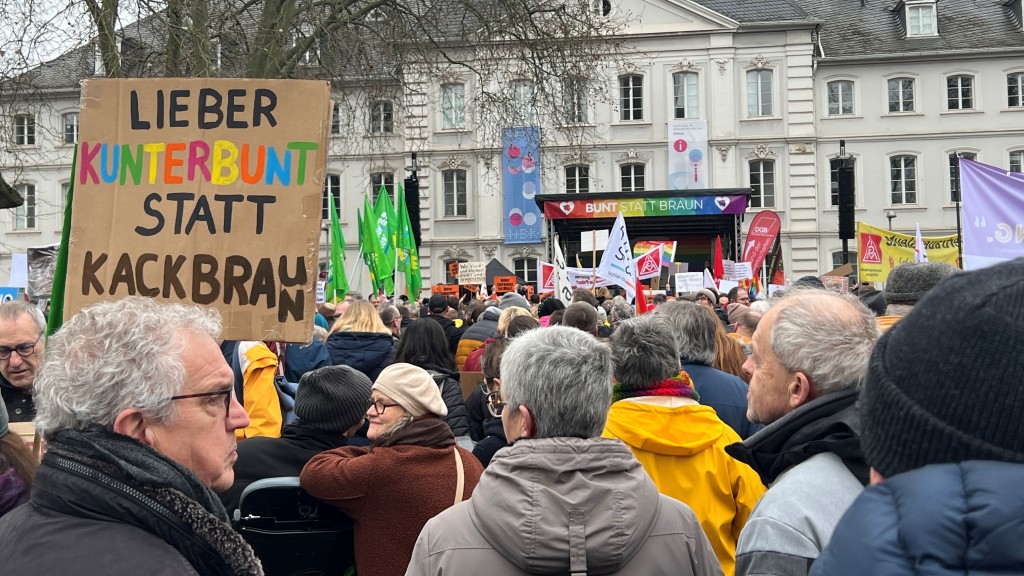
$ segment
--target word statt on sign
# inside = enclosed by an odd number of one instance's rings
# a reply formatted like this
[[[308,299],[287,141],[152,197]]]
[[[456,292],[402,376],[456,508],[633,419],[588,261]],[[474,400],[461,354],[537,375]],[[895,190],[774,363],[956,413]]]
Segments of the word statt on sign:
[[[322,187],[326,165],[326,145],[330,111],[329,90],[326,82],[224,79],[87,79],[82,88],[81,129],[72,216],[65,312],[69,316],[90,303],[133,295],[215,307],[222,313],[225,339],[307,341],[313,325]]]

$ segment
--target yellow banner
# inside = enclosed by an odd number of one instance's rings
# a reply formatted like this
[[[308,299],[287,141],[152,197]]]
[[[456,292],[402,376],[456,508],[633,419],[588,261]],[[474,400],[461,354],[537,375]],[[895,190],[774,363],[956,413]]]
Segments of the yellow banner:
[[[901,234],[857,222],[859,279],[863,282],[885,282],[892,269],[903,263],[914,262],[915,235]],[[957,266],[958,252],[957,234],[947,236],[931,237],[922,237],[929,261],[936,262],[946,262]]]

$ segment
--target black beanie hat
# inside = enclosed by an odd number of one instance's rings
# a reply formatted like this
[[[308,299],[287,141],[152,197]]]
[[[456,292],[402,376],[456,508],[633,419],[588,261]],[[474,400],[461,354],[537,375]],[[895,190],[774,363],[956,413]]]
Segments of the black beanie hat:
[[[1021,376],[1024,371],[1024,257],[973,272],[949,275],[923,297],[906,317],[886,333],[875,346],[861,393],[862,446],[868,463],[886,477],[932,464],[984,460],[1024,463],[1024,387]]]
[[[362,372],[347,366],[328,366],[307,373],[302,376],[296,393],[295,414],[302,424],[321,430],[341,434],[356,424],[362,421],[367,410],[367,401],[372,393],[372,382]]]

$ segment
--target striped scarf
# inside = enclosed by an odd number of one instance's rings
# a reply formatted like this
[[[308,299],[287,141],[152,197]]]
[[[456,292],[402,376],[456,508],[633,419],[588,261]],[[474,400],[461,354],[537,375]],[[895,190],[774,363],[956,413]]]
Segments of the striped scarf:
[[[629,386],[617,381],[613,381],[613,402],[629,398],[648,396],[669,396],[684,397],[699,401],[699,396],[694,388],[692,380],[685,371],[681,371],[678,375],[661,381],[640,386]]]

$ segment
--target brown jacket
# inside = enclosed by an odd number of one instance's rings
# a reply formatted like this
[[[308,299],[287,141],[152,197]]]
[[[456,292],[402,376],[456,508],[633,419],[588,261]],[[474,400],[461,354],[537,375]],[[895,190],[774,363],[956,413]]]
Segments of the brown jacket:
[[[405,573],[418,533],[428,520],[455,503],[457,479],[455,449],[461,455],[465,478],[463,500],[469,498],[483,471],[481,464],[470,452],[456,446],[451,430],[441,419],[432,417],[413,422],[384,445],[369,449],[360,447],[342,447],[315,455],[301,471],[301,485],[311,495],[336,507],[354,519],[356,571],[361,576],[399,576]]]

